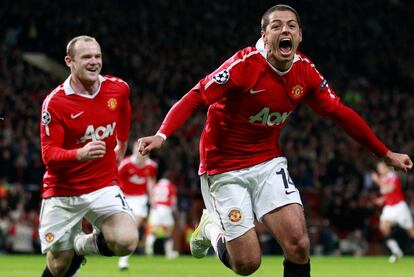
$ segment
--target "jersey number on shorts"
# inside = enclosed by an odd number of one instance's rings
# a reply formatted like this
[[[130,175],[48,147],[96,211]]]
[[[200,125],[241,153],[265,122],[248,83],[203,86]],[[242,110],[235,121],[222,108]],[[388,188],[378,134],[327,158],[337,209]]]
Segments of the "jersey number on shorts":
[[[280,171],[276,172],[277,175],[281,175],[282,177],[283,182],[285,189],[286,194],[289,194],[296,191],[294,188],[294,190],[288,191],[289,189],[289,185],[291,185],[295,188],[295,186],[293,182],[288,173],[285,172],[284,168],[281,168]]]
[[[131,209],[128,204],[124,196],[120,194],[117,194],[115,197],[120,199],[123,207],[123,209],[130,210],[131,210]]]

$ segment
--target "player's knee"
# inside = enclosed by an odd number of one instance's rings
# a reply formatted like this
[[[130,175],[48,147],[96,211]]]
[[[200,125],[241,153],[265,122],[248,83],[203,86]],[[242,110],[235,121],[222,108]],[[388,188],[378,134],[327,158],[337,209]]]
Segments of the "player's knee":
[[[49,266],[50,271],[53,275],[54,276],[64,276],[70,265],[71,259],[61,258],[59,259],[54,259],[53,261],[49,261],[48,268]]]
[[[286,255],[288,259],[294,262],[301,263],[308,261],[309,257],[309,251],[310,243],[309,239],[307,235],[303,235],[303,236],[298,237],[291,240],[287,246],[285,255]]]
[[[251,257],[251,258],[244,260],[240,260],[236,259],[231,261],[231,265],[234,272],[240,275],[246,276],[251,274],[255,272],[259,267],[261,262],[260,257],[259,258],[255,257],[256,258]]]
[[[387,226],[380,226],[380,230],[383,236],[389,236],[391,233],[391,228],[390,228]]]
[[[127,235],[117,238],[118,239],[114,242],[115,246],[115,250],[114,253],[119,256],[129,255],[130,254],[134,252],[137,246],[138,242],[138,232],[134,232]]]

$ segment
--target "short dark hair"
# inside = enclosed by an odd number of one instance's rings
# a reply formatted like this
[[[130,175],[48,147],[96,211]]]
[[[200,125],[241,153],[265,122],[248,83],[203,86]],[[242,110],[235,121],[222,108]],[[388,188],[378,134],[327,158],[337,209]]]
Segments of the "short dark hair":
[[[290,11],[294,13],[296,17],[299,26],[301,29],[301,22],[300,17],[298,13],[295,9],[288,5],[282,4],[278,4],[268,9],[263,15],[261,21],[261,30],[264,31],[269,23],[269,15],[275,11]]]
[[[71,57],[72,58],[74,58],[74,51],[75,45],[77,41],[84,41],[86,42],[93,41],[97,42],[95,38],[90,36],[85,35],[81,35],[73,38],[68,42],[67,47],[67,55]]]

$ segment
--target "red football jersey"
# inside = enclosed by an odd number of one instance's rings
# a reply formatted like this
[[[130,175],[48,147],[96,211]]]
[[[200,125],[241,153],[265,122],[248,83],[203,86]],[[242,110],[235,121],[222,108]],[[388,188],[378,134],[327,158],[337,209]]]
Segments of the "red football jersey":
[[[329,113],[339,105],[340,99],[329,86],[327,82],[316,69],[313,63],[303,55],[297,52],[290,70],[281,72],[268,63],[265,57],[267,52],[262,48],[248,47],[238,52],[212,73],[200,81],[187,95],[195,92],[201,96],[204,105],[208,106],[207,120],[200,141],[200,161],[199,174],[215,174],[248,167],[283,155],[279,145],[279,138],[282,127],[286,124],[288,117],[300,102],[305,102],[321,115]],[[170,126],[175,125],[166,119],[158,132],[168,135],[172,132]]]
[[[383,195],[384,199],[384,204],[387,205],[394,205],[399,203],[400,202],[405,200],[404,195],[402,189],[401,182],[399,178],[395,172],[390,172],[385,176],[381,177],[381,182],[385,184],[392,184],[394,185],[394,189],[390,192],[387,193]]]
[[[148,158],[145,161],[143,165],[137,164],[135,156],[129,156],[124,159],[121,163],[119,168],[120,180],[121,187],[125,195],[146,195],[148,192],[147,188],[149,180],[156,178],[157,172],[157,166],[156,162]]]
[[[41,137],[42,157],[46,166],[46,171],[43,181],[43,198],[54,196],[76,196],[91,192],[109,185],[118,184],[118,172],[114,149],[116,145],[116,139],[127,142],[129,130],[131,111],[129,99],[130,92],[127,83],[118,78],[110,76],[99,76],[100,86],[97,92],[93,95],[76,94],[70,85],[70,77],[47,96],[42,105],[42,120],[40,130]],[[101,140],[106,142],[106,155],[100,159],[81,162],[77,160],[73,149],[82,148],[87,142]],[[65,158],[52,159],[57,152],[72,153]]]
[[[171,207],[175,205],[176,191],[175,185],[170,181],[167,179],[160,179],[155,185],[153,189],[152,196],[152,204],[155,205],[162,205]]]

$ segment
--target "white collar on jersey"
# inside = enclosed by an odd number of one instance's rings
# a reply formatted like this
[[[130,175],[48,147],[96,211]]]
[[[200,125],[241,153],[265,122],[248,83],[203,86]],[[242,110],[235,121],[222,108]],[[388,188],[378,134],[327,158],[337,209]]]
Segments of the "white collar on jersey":
[[[285,71],[281,71],[276,68],[271,64],[268,62],[267,57],[267,51],[264,46],[264,43],[262,38],[259,38],[255,46],[256,48],[270,66],[278,75],[282,76],[288,73],[291,69],[294,63],[300,60],[300,57],[295,53],[293,62],[289,69]]]
[[[66,95],[69,95],[76,94],[83,97],[88,98],[93,98],[99,93],[101,86],[102,82],[103,82],[107,79],[101,75],[98,76],[99,82],[99,86],[97,90],[94,94],[90,95],[88,94],[84,94],[76,93],[73,89],[70,84],[71,75],[69,75],[69,76],[65,81],[63,84],[63,88]]]

